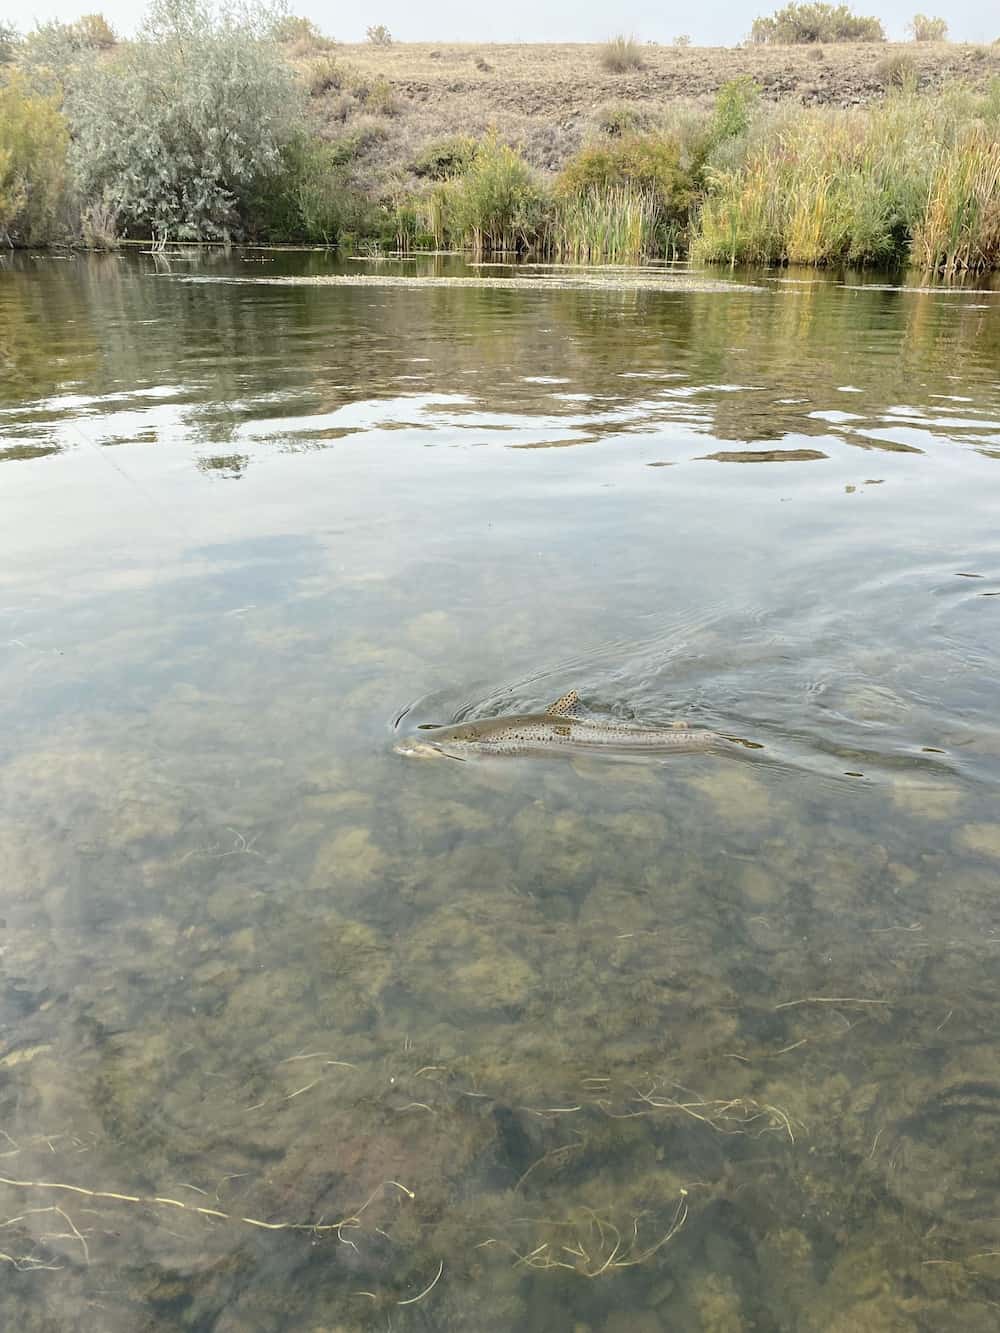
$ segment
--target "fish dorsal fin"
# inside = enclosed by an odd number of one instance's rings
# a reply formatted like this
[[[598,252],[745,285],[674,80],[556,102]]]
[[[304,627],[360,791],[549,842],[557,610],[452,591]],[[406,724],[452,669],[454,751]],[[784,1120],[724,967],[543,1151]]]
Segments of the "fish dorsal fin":
[[[547,714],[559,717],[576,717],[583,711],[577,691],[573,689],[563,695],[548,706],[546,710]]]

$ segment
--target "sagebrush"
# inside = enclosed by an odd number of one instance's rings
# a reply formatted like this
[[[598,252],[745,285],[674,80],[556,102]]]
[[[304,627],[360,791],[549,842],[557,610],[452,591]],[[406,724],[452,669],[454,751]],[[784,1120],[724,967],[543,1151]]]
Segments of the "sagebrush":
[[[822,0],[800,3],[794,1],[770,16],[755,18],[751,28],[751,41],[757,43],[783,44],[885,41],[885,32],[881,21],[875,17],[855,15],[848,5],[826,3]]]

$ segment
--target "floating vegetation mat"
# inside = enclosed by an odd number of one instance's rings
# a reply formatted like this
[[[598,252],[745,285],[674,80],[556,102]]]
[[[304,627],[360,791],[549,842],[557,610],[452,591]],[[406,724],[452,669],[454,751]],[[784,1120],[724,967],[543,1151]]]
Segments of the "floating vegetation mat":
[[[181,280],[198,283],[315,286],[356,286],[418,288],[426,287],[513,290],[628,290],[666,292],[765,292],[765,288],[750,284],[683,275],[674,276],[657,272],[608,270],[598,273],[587,271],[570,274],[564,271],[553,277],[523,276],[431,276],[372,274],[338,274],[253,277],[184,276]]]

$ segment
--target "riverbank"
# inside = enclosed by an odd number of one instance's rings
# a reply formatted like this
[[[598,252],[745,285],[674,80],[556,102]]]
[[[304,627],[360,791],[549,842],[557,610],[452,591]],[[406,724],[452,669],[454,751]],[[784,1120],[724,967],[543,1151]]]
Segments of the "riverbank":
[[[461,130],[479,136],[494,126],[506,140],[521,145],[528,161],[542,171],[557,172],[601,124],[607,106],[627,106],[640,121],[657,122],[670,105],[688,104],[688,110],[708,109],[722,86],[737,78],[752,80],[761,90],[763,102],[774,105],[850,107],[874,104],[905,77],[921,92],[934,93],[957,81],[982,89],[1000,73],[1000,45],[909,42],[782,46],[754,45],[708,48],[646,44],[641,47],[643,67],[615,75],[602,68],[599,46],[592,44],[461,44],[410,43],[337,45],[336,59],[367,82],[382,81],[395,106],[387,125],[381,159],[404,172],[426,142]],[[339,89],[325,92],[315,100],[321,115],[338,115],[343,106]]]
[[[59,69],[22,60],[7,68],[0,89],[0,156],[15,187],[0,194],[0,235],[14,244],[37,245],[72,237],[91,248],[111,248],[122,238],[322,243],[348,254],[445,249],[583,263],[686,257],[716,264],[907,264],[947,274],[1000,268],[1000,47],[880,43],[719,49],[637,46],[625,74],[607,72],[598,46],[337,45],[297,19],[291,36],[253,23],[215,26],[209,19],[197,34],[149,27],[135,40],[86,60],[78,50]],[[150,152],[150,144],[181,144],[177,152]],[[198,162],[199,191],[191,190],[192,162]]]

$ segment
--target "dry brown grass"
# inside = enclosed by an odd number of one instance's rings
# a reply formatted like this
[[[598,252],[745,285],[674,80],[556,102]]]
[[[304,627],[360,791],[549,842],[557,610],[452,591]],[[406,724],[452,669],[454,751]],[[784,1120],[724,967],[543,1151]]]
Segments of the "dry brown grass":
[[[948,44],[842,45],[825,48],[822,61],[810,47],[700,48],[644,45],[642,70],[610,74],[600,67],[601,46],[594,44],[441,44],[395,42],[385,47],[369,43],[338,45],[335,64],[343,74],[342,84],[312,98],[317,123],[328,137],[340,140],[353,134],[357,115],[380,120],[382,133],[370,136],[351,173],[357,183],[384,197],[394,197],[417,185],[413,167],[430,145],[454,135],[456,127],[477,138],[494,129],[502,140],[519,147],[529,164],[546,173],[556,173],[591,137],[614,132],[607,122],[632,120],[644,129],[666,128],[709,107],[722,84],[747,74],[761,86],[765,101],[815,105],[851,106],[876,101],[885,95],[884,61],[895,52],[905,52],[919,86],[926,91],[957,77],[981,86],[1000,73],[1000,49]],[[378,90],[370,100],[358,95],[365,87]]]

